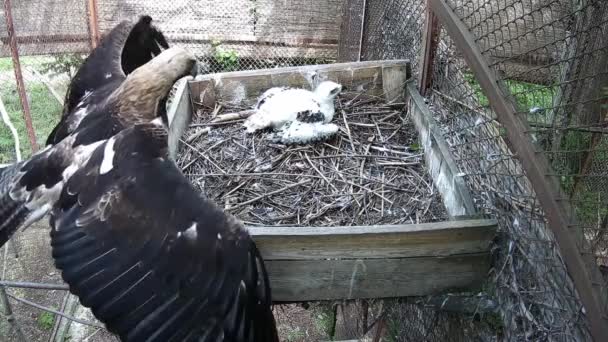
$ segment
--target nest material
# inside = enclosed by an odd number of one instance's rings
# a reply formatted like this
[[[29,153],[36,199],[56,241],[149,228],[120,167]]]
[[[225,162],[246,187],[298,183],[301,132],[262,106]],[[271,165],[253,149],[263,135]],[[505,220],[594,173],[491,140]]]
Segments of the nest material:
[[[425,167],[422,152],[417,145],[417,133],[402,104],[386,104],[378,100],[356,96],[348,101],[341,97],[337,101],[336,114],[332,122],[340,125],[340,132],[330,140],[310,144],[285,146],[268,141],[269,131],[259,132],[253,135],[245,133],[242,119],[218,123],[210,123],[212,118],[224,113],[242,109],[229,108],[199,111],[182,145],[178,163],[188,177],[208,197],[249,225],[276,226],[335,226],[416,223],[446,220],[447,213]]]

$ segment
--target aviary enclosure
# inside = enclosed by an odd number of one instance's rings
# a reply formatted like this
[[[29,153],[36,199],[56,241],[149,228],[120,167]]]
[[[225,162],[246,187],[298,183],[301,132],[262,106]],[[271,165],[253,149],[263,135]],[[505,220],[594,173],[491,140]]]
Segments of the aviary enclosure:
[[[281,338],[286,341],[360,340],[379,341],[608,341],[606,290],[608,195],[606,124],[608,112],[608,5],[604,0],[267,0],[207,1],[3,0],[0,29],[0,97],[6,126],[0,133],[0,155],[4,164],[26,157],[42,143],[59,115],[67,81],[84,56],[110,28],[122,19],[148,12],[173,44],[189,46],[207,66],[207,74],[176,84],[168,112],[190,111],[194,121],[179,145],[178,165],[201,190],[249,225],[268,262]],[[50,260],[47,226],[41,224],[18,234],[2,252],[0,337],[9,341],[105,341],[114,339],[67,291]],[[310,88],[325,78],[342,83],[348,89],[336,100],[338,136],[324,143],[285,147],[242,132],[243,117],[261,91],[275,85],[289,85]]]

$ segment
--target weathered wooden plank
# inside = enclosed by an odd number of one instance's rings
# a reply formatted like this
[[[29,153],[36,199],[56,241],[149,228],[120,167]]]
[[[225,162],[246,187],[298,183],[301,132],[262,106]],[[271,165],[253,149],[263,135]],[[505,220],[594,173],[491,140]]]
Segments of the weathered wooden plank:
[[[393,101],[397,99],[402,92],[404,80],[410,77],[410,71],[409,60],[395,60],[393,61],[376,61],[319,65],[233,72],[203,75],[199,76],[191,83],[191,90],[194,97],[199,99],[202,92],[212,90],[217,100],[238,107],[250,107],[254,105],[259,95],[266,90],[275,86],[290,86],[311,89],[319,82],[329,79],[340,83],[348,89],[358,92],[365,91],[368,96],[383,96],[386,91],[389,95],[388,99]],[[384,83],[384,77],[389,81]],[[207,86],[199,84],[204,82]]]
[[[475,289],[485,277],[490,265],[489,249],[496,230],[496,220],[462,220],[420,224],[338,227],[249,227],[250,231],[266,263],[275,301],[288,302],[315,300],[401,297],[435,294],[447,290]]]
[[[169,154],[174,160],[177,156],[177,152],[179,147],[179,140],[181,137],[177,135],[177,132],[185,132],[186,129],[193,111],[192,108],[189,88],[187,83],[193,78],[191,77],[187,77],[179,83],[175,92],[173,100],[170,107],[167,112],[168,121],[172,123],[169,128],[170,131],[168,144]]]
[[[382,81],[384,97],[387,103],[399,102],[403,102],[405,97],[404,92],[406,81],[411,74],[408,69],[409,64],[405,64],[403,65],[398,65],[386,66],[382,68]]]
[[[441,194],[443,201],[445,207],[451,217],[462,216],[473,216],[477,215],[475,207],[470,193],[462,178],[458,174],[458,169],[452,157],[448,146],[439,130],[436,122],[414,84],[411,81],[406,87],[410,102],[411,115],[419,134],[419,139],[424,150],[425,161],[435,185]]]
[[[273,292],[273,302],[370,298],[385,298],[428,295],[450,290],[470,290],[478,288],[485,277],[490,265],[489,253],[446,257],[430,257],[383,259],[316,260],[267,260],[266,264]]]
[[[445,256],[487,252],[496,230],[496,220],[464,220],[406,225],[360,226],[346,227],[272,227],[268,228],[252,227],[249,230],[260,249],[263,257],[267,260],[323,260],[327,258],[350,258],[377,259],[424,256]]]

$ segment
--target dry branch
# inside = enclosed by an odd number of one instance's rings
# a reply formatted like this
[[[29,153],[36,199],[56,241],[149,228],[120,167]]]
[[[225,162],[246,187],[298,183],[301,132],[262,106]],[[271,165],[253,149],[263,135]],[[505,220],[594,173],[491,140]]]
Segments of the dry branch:
[[[219,115],[219,114],[215,116],[211,122],[213,123],[217,123],[242,119],[245,119],[254,114],[256,112],[253,110],[245,110],[243,111],[223,114]]]

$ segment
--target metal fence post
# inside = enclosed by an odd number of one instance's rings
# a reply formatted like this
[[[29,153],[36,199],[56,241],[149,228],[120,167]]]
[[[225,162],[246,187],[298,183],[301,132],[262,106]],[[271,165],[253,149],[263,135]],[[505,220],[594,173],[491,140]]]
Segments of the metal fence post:
[[[15,33],[11,9],[11,4],[10,0],[5,0],[3,1],[8,38],[17,86],[18,91],[23,111],[23,115],[25,122],[31,147],[34,153],[38,150],[35,133],[32,122],[30,110],[25,88],[20,62],[16,36]]]
[[[90,37],[91,49],[95,48],[99,42],[100,37],[99,36],[99,27],[97,9],[97,0],[87,0],[87,7],[88,21],[89,31]]]
[[[439,32],[439,23],[437,18],[433,11],[431,11],[428,5],[428,0],[427,0],[426,13],[426,18],[425,20],[422,45],[420,58],[421,60],[420,64],[421,70],[419,77],[419,90],[422,96],[426,96],[426,91],[431,85],[434,61],[438,42]]]

